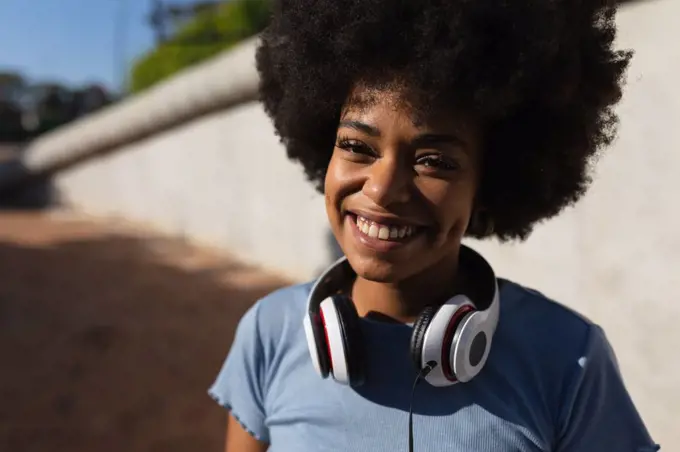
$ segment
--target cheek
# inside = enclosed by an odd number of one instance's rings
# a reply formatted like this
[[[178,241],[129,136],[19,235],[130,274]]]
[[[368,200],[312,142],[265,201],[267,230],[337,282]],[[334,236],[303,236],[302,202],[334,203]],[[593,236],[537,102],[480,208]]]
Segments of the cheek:
[[[335,223],[334,219],[336,218],[337,214],[337,201],[336,203],[337,196],[336,192],[337,192],[336,186],[332,177],[329,166],[329,170],[327,173],[324,186],[324,192],[325,206],[328,218],[331,224]]]
[[[324,190],[326,201],[327,203],[332,196],[334,185],[334,168],[333,159],[331,159],[327,168],[325,177],[324,182]]]
[[[333,205],[332,199],[330,194],[328,190],[326,188],[325,195],[325,204],[327,211],[330,216],[331,213],[331,208]]]
[[[348,192],[348,185],[350,185],[347,175],[343,168],[343,164],[335,156],[331,160],[327,169],[324,185],[324,190],[325,204],[329,220],[333,223],[336,222],[340,214],[342,203]]]
[[[331,159],[327,168],[324,184],[325,201],[327,208],[332,207],[334,203],[337,199],[337,194],[339,187],[341,184],[341,178],[339,177],[338,170],[335,157],[331,158]]]
[[[427,199],[439,226],[439,234],[445,236],[458,235],[462,235],[466,228],[472,211],[475,193],[474,185],[465,180],[457,181],[436,181],[440,182],[437,187],[431,186],[428,191],[423,190],[423,193]]]
[[[327,208],[340,208],[343,201],[346,197],[360,191],[362,187],[362,178],[360,172],[353,168],[351,163],[343,160],[334,155],[331,160],[327,169],[324,186],[326,203]]]

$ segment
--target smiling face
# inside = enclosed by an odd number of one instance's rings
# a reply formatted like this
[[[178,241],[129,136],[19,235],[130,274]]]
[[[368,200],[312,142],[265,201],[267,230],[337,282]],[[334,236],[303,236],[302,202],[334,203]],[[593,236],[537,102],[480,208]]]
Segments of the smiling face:
[[[478,184],[481,155],[479,131],[473,121],[450,114],[437,114],[421,117],[406,103],[398,90],[375,91],[364,87],[355,89],[344,109],[338,129],[336,142],[325,180],[326,209],[334,235],[358,276],[369,281],[395,283],[420,277],[426,281],[456,270],[459,247],[471,216]]]

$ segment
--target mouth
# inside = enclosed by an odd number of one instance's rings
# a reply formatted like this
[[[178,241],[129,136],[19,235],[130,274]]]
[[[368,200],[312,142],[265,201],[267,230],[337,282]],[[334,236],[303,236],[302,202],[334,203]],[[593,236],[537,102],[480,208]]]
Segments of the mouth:
[[[427,228],[419,225],[380,223],[364,217],[360,215],[349,212],[346,217],[351,226],[355,236],[362,244],[372,249],[379,251],[387,251],[402,247],[411,242],[422,235]]]

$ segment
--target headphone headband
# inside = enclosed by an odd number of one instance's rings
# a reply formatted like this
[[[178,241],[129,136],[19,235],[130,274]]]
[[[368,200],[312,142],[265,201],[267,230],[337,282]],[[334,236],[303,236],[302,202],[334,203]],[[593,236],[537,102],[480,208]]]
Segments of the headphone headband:
[[[491,317],[497,317],[499,309],[498,303],[499,297],[497,280],[493,269],[483,256],[471,248],[461,244],[459,258],[461,263],[467,268],[472,268],[472,274],[483,279],[477,286],[479,293],[471,298],[476,300],[475,308]],[[356,276],[348,261],[346,256],[342,256],[326,269],[313,285],[307,300],[307,315],[313,315],[318,313],[320,304],[325,299],[338,292],[346,281]]]
[[[320,304],[324,300],[339,291],[345,281],[356,276],[345,255],[338,259],[319,276],[313,285],[307,300],[307,314],[312,315],[318,313]]]

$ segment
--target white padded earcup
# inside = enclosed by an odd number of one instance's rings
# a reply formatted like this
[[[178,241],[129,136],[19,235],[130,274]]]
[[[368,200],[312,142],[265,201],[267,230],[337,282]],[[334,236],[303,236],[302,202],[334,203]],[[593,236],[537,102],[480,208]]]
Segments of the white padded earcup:
[[[347,358],[339,316],[332,299],[328,298],[320,304],[320,310],[326,332],[330,354],[331,370],[331,374],[336,381],[343,384],[350,385]]]
[[[479,373],[487,360],[490,349],[493,333],[494,325],[489,322],[484,322],[485,317],[482,312],[474,312],[467,315],[457,330],[450,356],[451,363],[456,376],[460,382],[465,382],[469,381]]]
[[[422,360],[421,367],[425,367],[426,363],[433,361],[438,365],[424,378],[428,383],[437,387],[449,386],[456,383],[446,378],[442,364],[442,350],[444,346],[444,339],[448,328],[452,321],[456,321],[456,314],[462,307],[467,306],[473,307],[473,305],[467,297],[463,295],[457,295],[449,300],[438,309],[427,329],[423,343]],[[449,365],[455,370],[455,364],[451,358],[451,354],[449,354]],[[456,338],[454,333],[451,338]]]
[[[315,339],[312,323],[312,319],[311,319],[309,314],[306,314],[303,320],[304,330],[310,356],[314,369],[319,376],[323,378],[327,377],[327,373],[323,370],[321,366],[321,362],[320,353],[324,352],[323,350],[319,350],[319,348]]]

